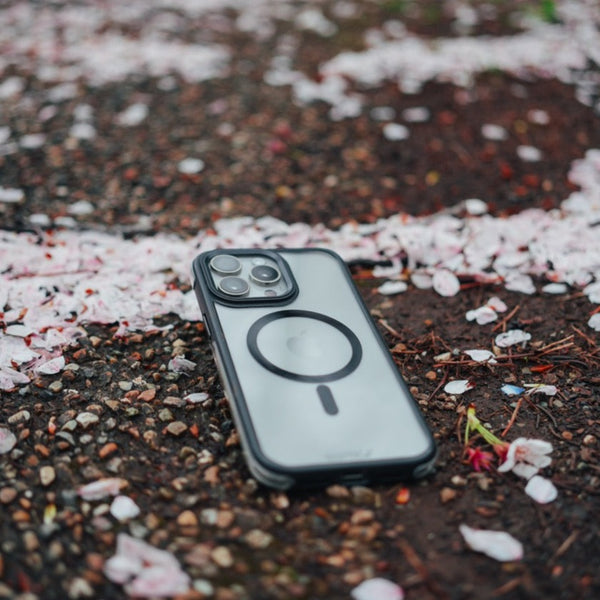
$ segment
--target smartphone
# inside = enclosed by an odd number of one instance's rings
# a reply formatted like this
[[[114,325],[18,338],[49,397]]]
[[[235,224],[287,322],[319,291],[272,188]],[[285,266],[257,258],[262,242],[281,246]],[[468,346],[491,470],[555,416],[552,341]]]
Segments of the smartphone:
[[[214,250],[200,254],[193,262],[193,284],[218,369],[250,471],[261,483],[274,488],[308,487],[332,484],[363,485],[421,477],[432,470],[436,453],[435,442],[386,345],[351,278],[350,270],[338,255],[324,248],[270,250],[256,249]]]

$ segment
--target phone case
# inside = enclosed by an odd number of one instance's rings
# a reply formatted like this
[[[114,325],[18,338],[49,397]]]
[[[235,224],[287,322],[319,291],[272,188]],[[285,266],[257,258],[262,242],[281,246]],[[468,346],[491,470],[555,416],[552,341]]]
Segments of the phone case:
[[[432,470],[436,452],[434,441],[355,285],[345,264],[337,254],[327,250],[310,248],[294,250],[218,250],[200,254],[193,263],[194,287],[210,338],[215,359],[240,437],[250,470],[260,482],[276,488],[333,484],[356,485],[420,477]],[[228,257],[234,256],[243,262],[268,263],[282,274],[276,290],[265,287],[264,296],[244,297],[238,288],[245,288],[245,280],[255,283],[244,267],[237,277],[223,280],[224,273],[214,274],[212,259],[223,254],[227,257],[218,259],[227,267]],[[268,267],[256,273],[266,277],[270,272]]]

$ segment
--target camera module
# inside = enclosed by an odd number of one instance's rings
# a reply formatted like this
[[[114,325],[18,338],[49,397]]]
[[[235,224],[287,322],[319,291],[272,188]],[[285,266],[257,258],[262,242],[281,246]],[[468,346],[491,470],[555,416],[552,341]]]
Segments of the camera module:
[[[235,275],[241,271],[242,266],[239,260],[233,256],[225,254],[221,254],[212,258],[209,264],[212,269],[216,272],[223,275]]]
[[[250,275],[251,279],[257,283],[263,285],[272,285],[277,282],[281,278],[281,274],[278,269],[272,266],[268,265],[259,265],[252,268]]]
[[[243,279],[239,277],[229,276],[224,278],[219,282],[218,286],[221,291],[229,295],[234,296],[242,296],[248,293],[250,288],[248,283]]]

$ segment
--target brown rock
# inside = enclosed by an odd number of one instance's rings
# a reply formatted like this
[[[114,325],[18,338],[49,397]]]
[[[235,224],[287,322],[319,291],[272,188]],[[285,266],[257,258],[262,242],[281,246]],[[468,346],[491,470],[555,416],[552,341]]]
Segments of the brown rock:
[[[149,402],[155,399],[156,395],[156,389],[152,388],[153,389],[149,389],[142,391],[137,398],[143,401]]]

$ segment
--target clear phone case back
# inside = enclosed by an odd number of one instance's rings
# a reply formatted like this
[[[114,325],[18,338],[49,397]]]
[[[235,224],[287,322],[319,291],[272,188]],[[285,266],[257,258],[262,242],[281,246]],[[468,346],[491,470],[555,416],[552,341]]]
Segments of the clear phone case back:
[[[198,257],[195,266],[196,291],[212,337],[213,348],[252,471],[262,482],[279,487],[325,482],[359,483],[421,475],[430,468],[435,452],[432,438],[385,345],[355,288],[344,263],[334,253],[316,249],[279,251],[293,279],[294,298],[259,303],[225,302],[211,291],[203,256]]]

